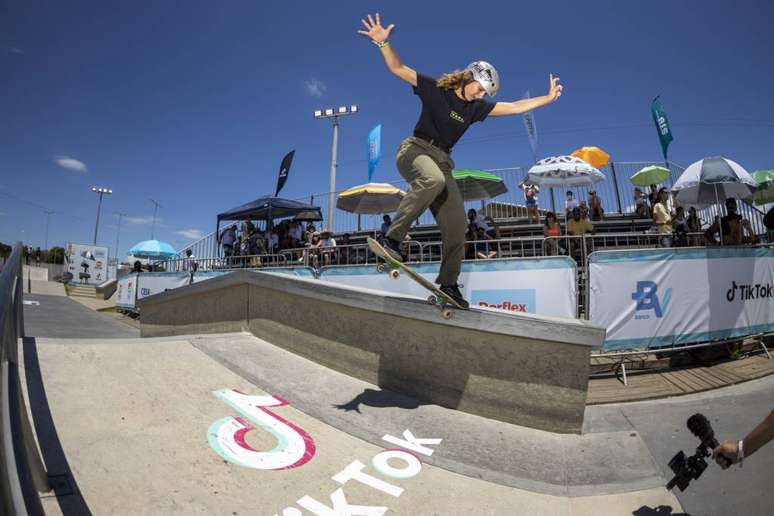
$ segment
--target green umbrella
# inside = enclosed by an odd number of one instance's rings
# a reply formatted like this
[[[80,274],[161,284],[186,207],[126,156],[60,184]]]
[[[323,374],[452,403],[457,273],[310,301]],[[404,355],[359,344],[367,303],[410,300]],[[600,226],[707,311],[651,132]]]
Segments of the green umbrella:
[[[753,198],[755,203],[759,205],[764,205],[768,203],[774,202],[774,170],[762,170],[751,173],[751,175],[758,184],[758,188],[755,193]]]
[[[464,201],[468,201],[486,199],[492,198],[507,192],[508,190],[502,178],[494,174],[478,170],[464,169],[462,170],[453,170],[452,174],[462,195]]]
[[[630,178],[631,184],[638,186],[645,186],[662,183],[671,177],[671,173],[667,168],[656,166],[647,166],[636,173]]]

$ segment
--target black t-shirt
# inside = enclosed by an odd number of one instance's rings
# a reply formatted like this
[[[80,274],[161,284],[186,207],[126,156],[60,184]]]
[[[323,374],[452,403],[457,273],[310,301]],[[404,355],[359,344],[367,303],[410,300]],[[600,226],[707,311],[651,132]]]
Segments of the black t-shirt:
[[[472,123],[483,121],[493,109],[496,104],[482,100],[465,101],[459,98],[453,90],[446,90],[438,87],[434,78],[417,73],[417,86],[413,87],[413,91],[422,100],[422,111],[414,131],[415,136],[420,136],[438,141],[450,149],[457,142]]]

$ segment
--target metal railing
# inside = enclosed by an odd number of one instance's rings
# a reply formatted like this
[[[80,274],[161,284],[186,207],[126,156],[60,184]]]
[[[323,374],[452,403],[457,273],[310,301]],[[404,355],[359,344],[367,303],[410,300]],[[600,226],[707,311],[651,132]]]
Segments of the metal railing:
[[[40,499],[34,492],[48,492],[51,488],[36,442],[29,419],[19,375],[18,352],[18,339],[24,336],[22,257],[22,244],[17,243],[0,273],[0,487],[2,514],[9,515],[44,514]]]

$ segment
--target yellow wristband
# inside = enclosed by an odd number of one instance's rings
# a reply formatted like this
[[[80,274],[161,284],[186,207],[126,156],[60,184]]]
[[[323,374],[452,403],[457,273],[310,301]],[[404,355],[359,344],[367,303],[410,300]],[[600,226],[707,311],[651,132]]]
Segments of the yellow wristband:
[[[385,47],[389,45],[390,44],[389,40],[385,40],[381,42],[374,42],[380,49]]]

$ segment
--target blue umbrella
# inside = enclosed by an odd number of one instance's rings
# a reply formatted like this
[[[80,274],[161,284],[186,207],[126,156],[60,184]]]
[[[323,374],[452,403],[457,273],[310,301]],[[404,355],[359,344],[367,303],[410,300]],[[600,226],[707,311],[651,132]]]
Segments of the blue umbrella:
[[[164,258],[176,255],[176,252],[171,245],[165,242],[157,240],[147,240],[134,245],[128,252],[128,254],[136,257],[147,258]]]

